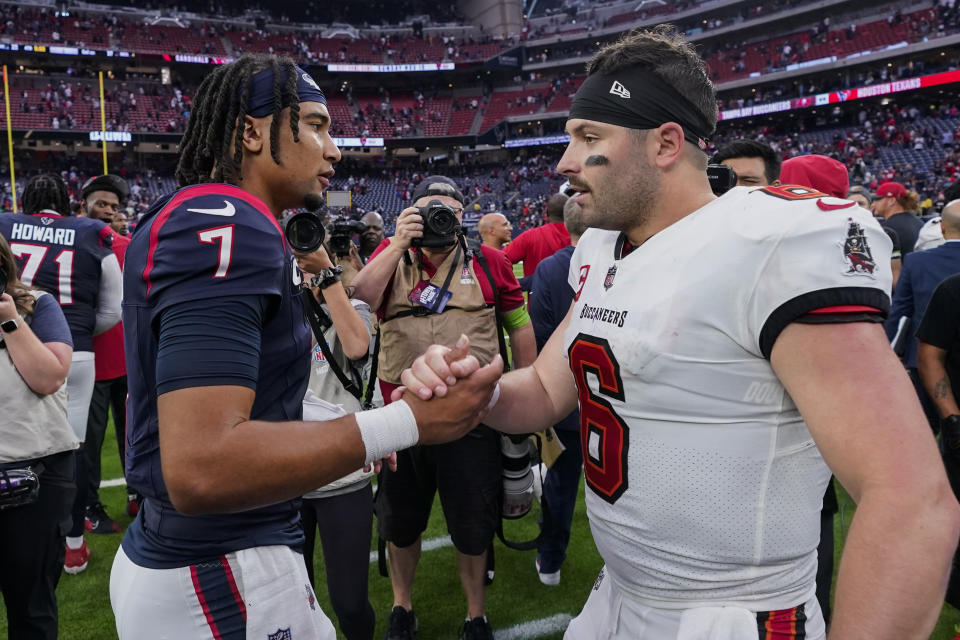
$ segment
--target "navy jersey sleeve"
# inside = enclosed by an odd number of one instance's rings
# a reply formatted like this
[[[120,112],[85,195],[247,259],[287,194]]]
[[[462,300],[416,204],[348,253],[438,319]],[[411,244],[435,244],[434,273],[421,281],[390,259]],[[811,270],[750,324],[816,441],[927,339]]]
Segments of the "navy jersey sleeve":
[[[30,324],[31,330],[42,343],[59,342],[74,347],[69,327],[60,306],[52,295],[41,295],[36,301]]]
[[[280,296],[284,286],[289,287],[290,258],[285,250],[281,229],[271,214],[238,194],[239,190],[204,185],[182,191],[167,204],[150,225],[146,258],[142,273],[148,303],[153,307],[154,317],[171,305],[187,301],[241,295]]]
[[[190,301],[167,307],[161,315],[159,323],[156,382],[158,395],[183,388],[222,385],[238,385],[256,390],[261,352],[261,328],[267,304],[265,296],[240,296],[220,297],[214,308],[202,300]]]

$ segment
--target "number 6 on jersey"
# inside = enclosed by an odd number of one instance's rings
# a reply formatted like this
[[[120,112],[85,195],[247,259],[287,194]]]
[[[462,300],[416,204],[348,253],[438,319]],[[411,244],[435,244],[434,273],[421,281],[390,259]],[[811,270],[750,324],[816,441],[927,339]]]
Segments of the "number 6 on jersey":
[[[629,428],[604,396],[621,401],[625,399],[619,365],[607,340],[580,333],[571,344],[568,351],[569,361],[578,387],[580,410],[580,433],[586,484],[599,496],[611,504],[615,503],[628,487],[627,466],[628,462]],[[594,393],[588,385],[588,372],[597,378],[600,395]]]
[[[224,278],[227,276],[232,256],[233,235],[234,225],[227,225],[227,226],[212,228],[197,232],[200,243],[213,244],[219,240],[220,246],[217,270],[213,277],[216,278]]]

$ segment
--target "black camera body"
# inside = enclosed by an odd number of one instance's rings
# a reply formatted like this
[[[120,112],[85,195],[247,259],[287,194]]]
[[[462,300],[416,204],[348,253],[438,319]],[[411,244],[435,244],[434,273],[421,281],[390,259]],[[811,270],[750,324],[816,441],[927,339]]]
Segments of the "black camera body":
[[[736,173],[730,166],[723,164],[709,164],[707,168],[707,175],[713,193],[719,197],[737,185],[738,177]]]
[[[314,252],[321,247],[326,237],[326,231],[321,216],[312,211],[301,211],[290,216],[285,222],[284,233],[287,242],[293,250],[305,254]]]
[[[455,243],[458,235],[462,234],[462,228],[456,214],[452,208],[438,200],[431,200],[424,206],[417,209],[423,220],[423,236],[412,240],[411,245],[417,247],[438,248],[447,247]]]
[[[329,246],[331,253],[340,256],[345,256],[349,255],[352,243],[352,238],[365,230],[365,225],[359,221],[346,218],[339,218],[334,220],[331,226],[330,235]]]

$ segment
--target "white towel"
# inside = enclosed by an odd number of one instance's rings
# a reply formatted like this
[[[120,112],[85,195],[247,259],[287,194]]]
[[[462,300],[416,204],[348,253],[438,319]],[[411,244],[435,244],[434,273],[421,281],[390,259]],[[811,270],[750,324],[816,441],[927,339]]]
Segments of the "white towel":
[[[682,613],[677,640],[758,640],[759,636],[756,616],[753,612],[737,607],[701,607],[686,610]]]

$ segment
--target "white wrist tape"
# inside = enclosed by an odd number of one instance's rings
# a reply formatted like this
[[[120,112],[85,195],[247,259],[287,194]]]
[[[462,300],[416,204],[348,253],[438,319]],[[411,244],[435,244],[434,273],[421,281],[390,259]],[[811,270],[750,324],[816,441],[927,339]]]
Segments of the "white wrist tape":
[[[497,382],[491,398],[487,406],[488,411],[494,408],[494,407],[498,402],[500,398],[501,391],[499,382]]]
[[[355,416],[366,451],[365,464],[369,464],[387,456],[391,453],[405,449],[417,444],[419,437],[419,432],[414,414],[406,402],[400,400],[380,408],[356,413]]]

